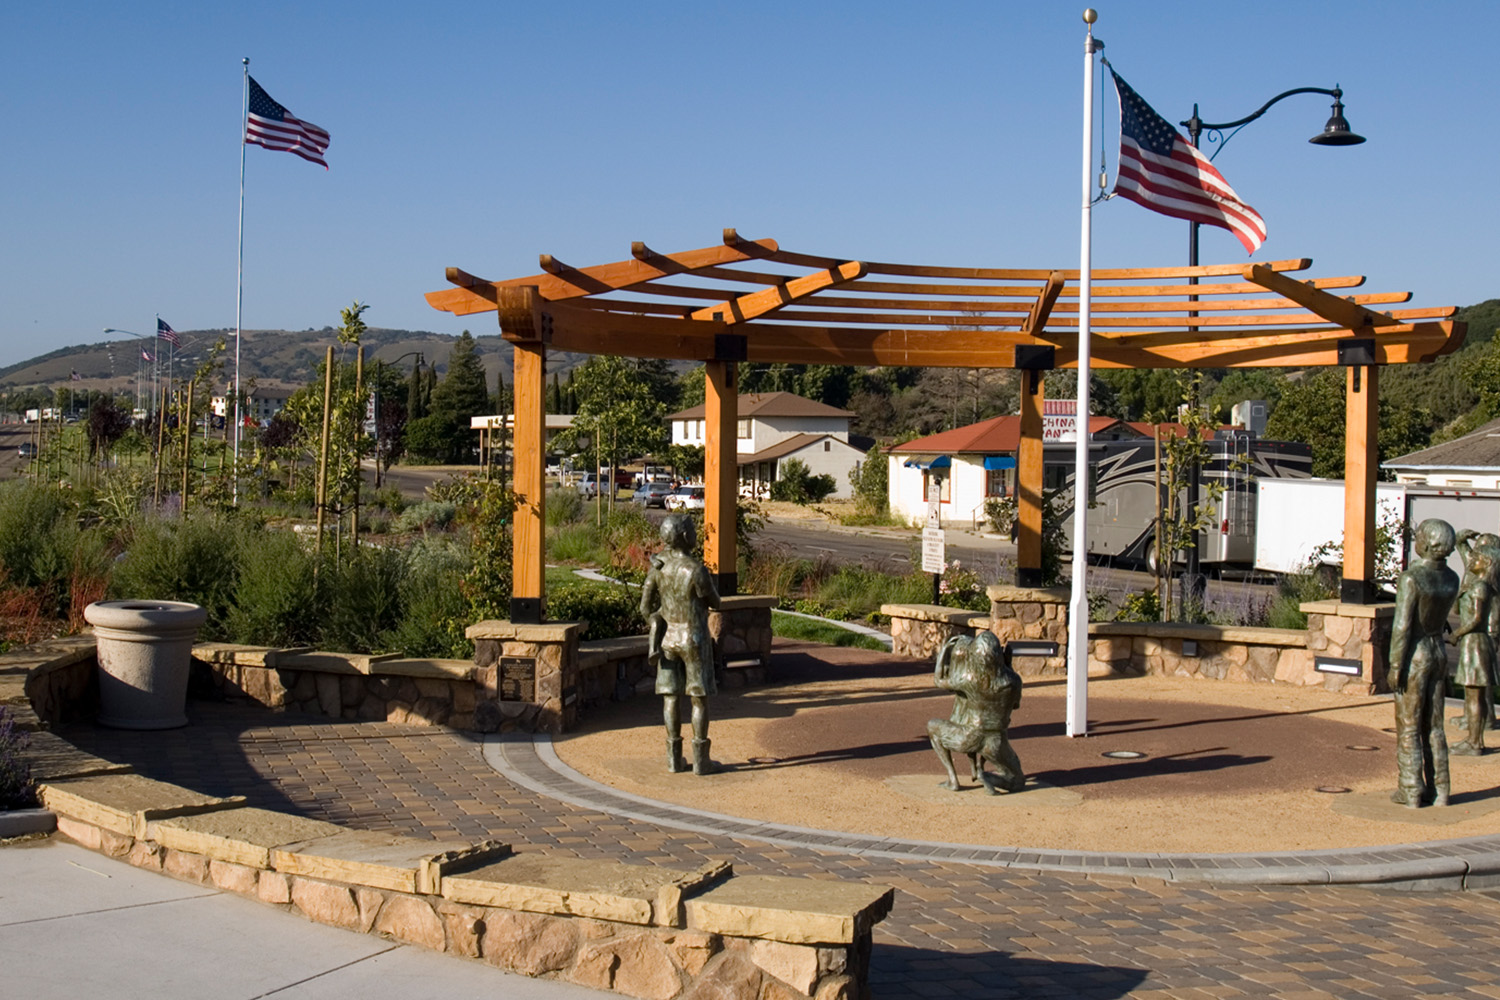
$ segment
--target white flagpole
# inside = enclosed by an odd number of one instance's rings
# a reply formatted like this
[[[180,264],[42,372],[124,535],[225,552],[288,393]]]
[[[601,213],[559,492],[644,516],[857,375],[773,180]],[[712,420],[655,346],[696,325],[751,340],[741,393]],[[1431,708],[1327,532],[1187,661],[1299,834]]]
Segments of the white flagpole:
[[[234,425],[232,475],[233,479],[232,501],[237,507],[240,466],[240,449],[242,422],[240,408],[241,389],[240,376],[240,352],[242,325],[243,269],[243,248],[246,154],[244,141],[248,119],[248,58],[242,58],[243,74],[242,120],[240,134],[241,161],[239,207],[235,350],[233,386],[233,413]]]
[[[1103,45],[1092,37],[1092,26],[1098,17],[1094,9],[1085,9],[1083,19],[1089,27],[1085,47],[1081,244],[1080,257],[1075,459],[1073,501],[1072,579],[1066,709],[1066,734],[1071,737],[1087,735],[1087,701],[1089,613],[1087,591],[1087,515],[1089,495],[1090,340],[1091,332],[1091,203],[1093,191],[1092,162],[1094,71],[1094,55]]]

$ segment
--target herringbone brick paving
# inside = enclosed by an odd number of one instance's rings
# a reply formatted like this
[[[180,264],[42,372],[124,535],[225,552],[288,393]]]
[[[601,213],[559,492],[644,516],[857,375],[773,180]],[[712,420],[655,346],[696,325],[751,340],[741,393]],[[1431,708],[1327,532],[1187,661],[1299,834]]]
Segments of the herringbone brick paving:
[[[683,831],[570,806],[516,787],[486,766],[476,742],[449,731],[375,723],[336,723],[242,707],[193,703],[194,726],[170,732],[130,733],[75,726],[61,734],[97,755],[132,764],[142,773],[206,792],[245,794],[254,805],[310,815],[355,827],[439,838],[494,838],[583,857],[686,866],[730,858],[740,872],[861,880],[897,887],[897,908],[876,930],[871,976],[877,998],[1062,998],[1323,998],[1500,997],[1493,956],[1500,954],[1500,903],[1483,893],[1413,893],[1340,888],[1232,889],[1140,879],[1055,875],[849,855]]]

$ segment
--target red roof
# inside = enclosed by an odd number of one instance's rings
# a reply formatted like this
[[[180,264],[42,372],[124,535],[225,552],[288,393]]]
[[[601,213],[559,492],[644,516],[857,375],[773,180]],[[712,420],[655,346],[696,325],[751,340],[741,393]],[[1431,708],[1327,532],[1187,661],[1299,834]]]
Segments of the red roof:
[[[982,453],[987,454],[1017,451],[1020,434],[1020,415],[1005,415],[893,446],[890,450],[896,452]],[[1092,437],[1117,425],[1137,430],[1136,426],[1127,424],[1117,418],[1105,416],[1091,416],[1089,420],[1089,432]]]

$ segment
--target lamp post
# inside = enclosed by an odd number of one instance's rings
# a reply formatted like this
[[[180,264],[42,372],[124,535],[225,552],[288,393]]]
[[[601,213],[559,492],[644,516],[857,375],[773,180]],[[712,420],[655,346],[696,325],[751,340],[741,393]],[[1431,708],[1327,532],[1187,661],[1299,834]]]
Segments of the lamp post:
[[[141,363],[142,357],[138,355],[137,360],[137,371],[136,410],[142,409],[142,391],[141,387],[142,379],[142,368]],[[114,328],[106,328],[102,331],[107,334],[114,333],[122,333],[143,340],[151,339],[143,335],[122,329]],[[152,396],[153,406],[151,412],[155,412],[155,378],[153,375],[153,392]],[[152,356],[153,366],[155,363],[155,354],[153,351]]]
[[[382,453],[382,441],[380,411],[380,396],[378,382],[372,390],[373,408],[375,428],[375,455],[376,471],[375,488],[379,489],[382,485],[383,471],[381,459]],[[393,368],[406,358],[413,357],[417,358],[416,369],[420,369],[423,363],[424,353],[420,351],[407,352],[388,362],[378,358],[379,364],[388,364]]]
[[[1352,132],[1344,115],[1341,87],[1330,88],[1300,87],[1282,92],[1269,100],[1250,115],[1224,123],[1207,123],[1200,118],[1198,104],[1194,104],[1192,117],[1178,123],[1188,130],[1189,139],[1194,148],[1200,148],[1200,138],[1206,131],[1208,140],[1218,147],[1209,158],[1211,162],[1240,129],[1263,116],[1269,109],[1284,99],[1301,94],[1317,94],[1333,97],[1332,112],[1322,131],[1308,140],[1310,144],[1325,146],[1347,146],[1365,143],[1365,137]],[[1207,583],[1201,572],[1198,534],[1195,530],[1186,549],[1183,595],[1185,599],[1190,595],[1201,604]],[[1189,522],[1196,521],[1200,496],[1199,485],[1201,469],[1195,460],[1188,479],[1186,511]],[[1199,222],[1189,222],[1189,266],[1196,267],[1199,263]],[[1194,407],[1200,405],[1195,393],[1189,404]],[[1197,277],[1189,277],[1188,284],[1198,284]],[[1189,317],[1195,317],[1197,312],[1189,312]]]

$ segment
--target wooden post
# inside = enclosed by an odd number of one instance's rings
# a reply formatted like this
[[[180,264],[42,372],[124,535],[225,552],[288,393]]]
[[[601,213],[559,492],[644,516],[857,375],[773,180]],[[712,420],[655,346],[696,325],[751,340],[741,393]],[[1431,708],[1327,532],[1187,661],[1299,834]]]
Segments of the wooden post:
[[[191,426],[193,399],[195,394],[196,377],[190,380],[182,411],[181,419],[183,436],[183,465],[181,483],[182,496],[181,507],[181,516],[186,520],[188,511],[190,476],[191,469],[190,460]]]
[[[327,501],[327,471],[329,451],[331,400],[333,388],[334,348],[330,345],[326,351],[325,365],[324,402],[321,431],[318,475],[316,493],[315,572],[320,561],[323,539]]]
[[[1343,575],[1340,598],[1345,603],[1364,604],[1373,602],[1376,517],[1376,490],[1378,427],[1378,367],[1371,365],[1349,365],[1346,378],[1345,518],[1343,554]]]
[[[737,594],[737,560],[736,537],[738,464],[737,435],[737,362],[716,360],[706,362],[705,397],[705,475],[704,562],[710,573],[714,575],[721,597]]]
[[[1045,396],[1043,371],[1026,369],[1022,374],[1022,387],[1020,407],[1020,434],[1017,456],[1017,556],[1016,585],[1023,587],[1039,587],[1042,583],[1043,427],[1042,413]],[[1086,433],[1087,421],[1081,420],[1080,433]]]
[[[165,422],[168,406],[167,395],[164,390],[161,395],[158,417],[157,440],[154,474],[154,494],[153,503],[157,506],[161,504],[163,464],[165,440]]]
[[[364,345],[359,345],[356,355],[355,400],[355,412],[350,415],[354,423],[350,458],[354,465],[353,487],[354,491],[351,518],[351,531],[352,547],[357,551],[359,544],[359,511],[362,480],[360,453],[360,443],[362,439],[364,412],[362,407],[363,395],[363,379]]]
[[[516,505],[513,538],[513,574],[510,613],[512,622],[522,624],[540,624],[543,620],[545,562],[544,558],[545,428],[545,344],[538,342],[514,344],[515,435],[514,440]]]

